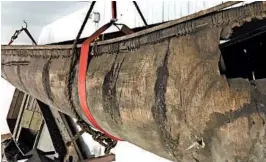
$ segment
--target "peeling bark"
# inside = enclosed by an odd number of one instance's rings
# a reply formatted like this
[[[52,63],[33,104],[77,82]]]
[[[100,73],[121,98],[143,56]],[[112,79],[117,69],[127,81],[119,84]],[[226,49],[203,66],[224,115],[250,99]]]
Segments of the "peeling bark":
[[[265,18],[266,7],[264,3],[254,3],[246,6],[210,14],[197,19],[166,27],[162,30],[132,38],[109,43],[99,43],[94,49],[94,54],[88,66],[87,79],[87,102],[90,110],[100,126],[110,133],[158,155],[174,161],[202,161],[206,162],[219,161],[263,161],[266,157],[265,112],[266,98],[266,80],[262,79],[251,82],[243,79],[236,79],[228,80],[220,74],[218,64],[220,57],[219,42],[221,37],[228,37],[228,29],[252,20]],[[29,61],[28,65],[21,65],[19,78],[16,65],[9,65],[1,64],[4,71],[3,77],[19,89],[24,90],[44,102],[75,118],[71,107],[75,108],[78,114],[89,123],[81,110],[78,99],[77,84],[78,63],[72,58],[71,46],[26,46],[22,47],[16,46],[2,46],[2,63],[18,61],[22,62]]]

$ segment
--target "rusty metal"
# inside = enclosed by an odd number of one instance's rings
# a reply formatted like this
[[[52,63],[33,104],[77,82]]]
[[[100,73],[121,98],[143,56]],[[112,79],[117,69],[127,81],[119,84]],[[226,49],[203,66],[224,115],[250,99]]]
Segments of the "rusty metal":
[[[125,35],[131,34],[135,32],[127,26],[128,25],[117,23],[112,24],[120,31],[121,31],[125,34],[127,34]],[[122,27],[120,29],[118,25],[121,25]]]
[[[127,26],[127,25],[119,23],[114,23],[114,25],[119,29],[117,30],[121,30],[124,34],[128,35],[129,34],[131,34],[135,32]],[[122,26],[121,29],[117,26],[120,25]]]
[[[116,1],[111,1],[111,6],[112,16],[111,21],[113,21],[113,22],[117,21],[117,8]]]
[[[11,103],[7,118],[7,121],[13,120],[11,122],[15,124],[8,124],[10,130],[13,135],[18,134],[21,129],[20,128],[17,134],[17,131],[13,131],[15,126],[17,123],[17,127],[22,126],[21,127],[29,129],[33,131],[39,131],[35,139],[32,149],[24,155],[25,158],[33,154],[33,150],[39,146],[41,145],[39,140],[43,131],[43,127],[45,122],[44,123],[41,115],[41,122],[40,119],[40,110],[35,99],[33,97],[26,94],[17,89],[16,89]],[[45,118],[49,118],[50,121],[54,116],[55,120],[56,124],[58,127],[65,143],[68,141],[68,137],[70,138],[72,135],[69,129],[70,129],[68,123],[65,122],[67,121],[62,121],[60,117],[59,112],[52,110],[51,110],[53,114],[52,113],[53,116],[47,116],[47,114],[45,114]],[[81,148],[75,144],[77,143],[73,141],[73,145],[68,152],[73,158],[74,161],[76,161],[88,158],[87,154],[82,154],[79,152]],[[14,143],[20,143],[20,140],[25,140],[25,139],[29,140],[30,136],[27,136],[27,138],[23,138],[23,137]],[[19,115],[19,111],[25,108],[25,111],[22,112],[22,115]],[[7,152],[11,151],[6,150],[6,154],[11,154]],[[23,145],[19,145],[19,147],[26,147]],[[57,142],[55,143],[57,143],[55,147],[58,147],[57,144],[61,144]],[[50,125],[50,127],[54,127],[56,125]],[[16,151],[24,150],[21,148]],[[55,132],[49,132],[50,134],[53,133],[57,133]],[[19,116],[22,116],[22,119],[19,118]],[[21,121],[20,123],[18,122],[16,123],[16,121]],[[81,150],[84,151],[88,151],[90,150]],[[24,104],[25,100],[27,104]],[[52,153],[55,154],[55,152]]]
[[[117,141],[110,138],[106,136],[106,135],[99,131],[97,131],[91,128],[86,122],[82,121],[77,121],[77,123],[82,129],[83,130],[91,135],[94,140],[100,144],[105,147],[105,151],[104,152],[105,154],[109,154],[111,149],[115,147],[117,143]]]
[[[7,117],[7,120],[9,128],[13,137],[13,141],[16,146],[16,148],[12,148],[12,150],[7,149],[5,152],[10,155],[16,152],[16,154],[20,154],[19,156],[23,157],[27,157],[31,155],[32,154],[32,150],[36,148],[39,140],[40,134],[42,130],[44,123],[42,119],[42,116],[39,109],[38,108],[34,103],[34,99],[28,95],[16,89],[14,94],[13,97]]]
[[[122,31],[126,34],[131,34],[135,32],[128,27],[129,26],[123,25],[122,26],[121,31]]]

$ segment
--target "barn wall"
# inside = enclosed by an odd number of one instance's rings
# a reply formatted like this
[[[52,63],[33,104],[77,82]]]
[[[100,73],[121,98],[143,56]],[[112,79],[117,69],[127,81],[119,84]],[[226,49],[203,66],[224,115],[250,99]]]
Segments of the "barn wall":
[[[152,24],[160,22],[163,22],[179,18],[214,6],[223,2],[221,1],[195,1],[197,0],[189,1],[149,1],[137,1],[138,4],[148,24]],[[39,44],[44,44],[58,42],[73,39],[75,38],[79,30],[85,16],[90,6],[91,5],[87,5],[87,6],[48,25],[43,28],[39,38]],[[124,1],[117,1],[117,15],[119,23],[123,23],[132,28],[141,26],[145,26],[144,25],[132,2]],[[81,37],[86,37],[93,33],[97,29],[102,25],[110,21],[111,15],[111,3],[108,1],[98,1],[95,5],[92,13],[96,12],[100,13],[100,22],[98,23],[93,22],[94,14],[91,15],[83,32]],[[117,31],[117,28],[113,26],[114,27],[109,28],[105,33]]]

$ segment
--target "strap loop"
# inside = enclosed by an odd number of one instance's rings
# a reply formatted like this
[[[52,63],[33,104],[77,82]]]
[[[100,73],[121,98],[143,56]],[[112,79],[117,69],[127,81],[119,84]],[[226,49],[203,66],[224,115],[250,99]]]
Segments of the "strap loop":
[[[82,109],[87,118],[92,125],[94,127],[103,133],[107,136],[113,139],[118,141],[122,141],[122,139],[113,136],[108,133],[102,128],[100,126],[95,119],[91,113],[87,103],[86,90],[86,78],[88,61],[90,54],[89,55],[90,49],[90,45],[93,40],[94,40],[102,33],[112,25],[112,22],[109,22],[100,28],[95,32],[86,40],[84,42],[81,47],[80,58],[79,66],[78,79],[78,93],[79,99],[81,106]]]

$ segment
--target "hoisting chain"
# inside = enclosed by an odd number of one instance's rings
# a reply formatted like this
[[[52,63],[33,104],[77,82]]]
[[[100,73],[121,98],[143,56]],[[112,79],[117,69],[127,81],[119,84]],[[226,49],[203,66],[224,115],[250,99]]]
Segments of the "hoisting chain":
[[[110,150],[114,148],[117,145],[117,141],[112,139],[101,132],[93,129],[92,130],[91,126],[82,120],[78,120],[76,123],[81,127],[81,130],[74,135],[70,141],[66,143],[67,152],[64,158],[64,160],[65,162],[69,162],[70,154],[70,150],[69,152],[70,147],[74,142],[75,141],[84,133],[88,133],[92,136],[93,140],[94,140],[104,147],[105,147],[104,154],[110,154]]]
[[[91,123],[93,127],[99,130],[99,131],[93,129],[90,125],[80,118],[76,110],[72,104],[71,106],[72,110],[78,120],[77,123],[82,129],[72,138],[73,139],[66,144],[69,146],[76,140],[85,132],[89,133],[95,141],[105,147],[104,154],[109,154],[111,149],[116,146],[118,140],[122,140],[122,139],[115,137],[111,135],[101,128],[90,112],[86,100],[86,93],[84,85],[86,85],[87,64],[89,57],[89,52],[92,54],[97,51],[97,39],[101,33],[102,33],[112,25],[116,26],[119,30],[126,34],[130,34],[135,33],[131,29],[124,24],[119,24],[115,23],[117,20],[116,2],[112,0],[112,18],[110,22],[104,25],[92,34],[87,40],[82,43],[80,55],[78,56],[77,49],[76,47],[79,39],[86,24],[90,14],[96,2],[92,0],[92,3],[87,13],[79,31],[74,41],[72,50],[73,54],[70,71],[72,71],[69,78],[68,82],[69,90],[69,98],[71,101],[71,79],[73,79],[73,70],[77,62],[79,57],[79,63],[78,84],[79,96],[81,107],[87,118]],[[147,24],[143,16],[140,11],[136,2],[134,4],[142,18],[146,26]],[[94,45],[90,51],[90,45],[90,44],[94,41]],[[122,25],[121,30],[117,25]]]
[[[117,143],[117,141],[112,139],[111,138],[107,136],[103,133],[99,131],[92,129],[91,126],[82,120],[78,120],[76,123],[81,127],[81,130],[77,133],[76,134],[71,140],[72,141],[67,142],[67,147],[69,146],[76,140],[85,132],[90,134],[94,140],[100,144],[104,147],[105,147],[104,153],[107,154],[109,154],[111,149],[115,147]]]
[[[107,154],[109,154],[111,149],[115,147],[117,143],[117,141],[113,139],[112,139],[103,133],[99,131],[95,130],[87,123],[82,119],[79,116],[74,107],[71,106],[73,112],[78,120],[76,123],[81,127],[81,131],[80,131],[74,135],[72,139],[68,142],[66,143],[67,149],[75,141],[85,132],[91,135],[93,139],[94,140],[104,147],[105,147],[104,153]],[[72,66],[70,67],[74,67],[77,61],[78,57],[77,49],[76,47],[79,39],[87,21],[90,14],[94,5],[95,5],[95,1],[93,1],[87,13],[79,31],[75,40],[73,44],[72,53],[73,51]],[[68,155],[67,153],[66,158]],[[71,78],[72,77],[68,78],[71,79]],[[70,92],[69,96],[71,94]]]
[[[105,147],[105,151],[104,152],[105,154],[109,154],[111,149],[115,147],[117,143],[117,141],[112,139],[111,138],[107,136],[103,133],[99,131],[97,131],[91,128],[86,122],[82,121],[77,121],[77,123],[81,128],[83,130],[88,133],[92,135],[92,138],[103,146]]]
[[[22,29],[18,30],[17,29],[11,38],[9,45],[16,39],[17,39],[19,34],[23,31],[23,27]]]

